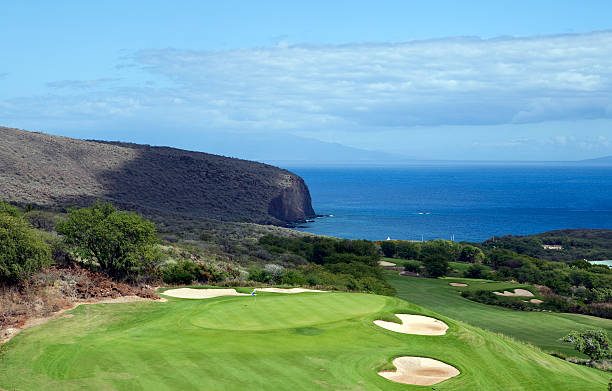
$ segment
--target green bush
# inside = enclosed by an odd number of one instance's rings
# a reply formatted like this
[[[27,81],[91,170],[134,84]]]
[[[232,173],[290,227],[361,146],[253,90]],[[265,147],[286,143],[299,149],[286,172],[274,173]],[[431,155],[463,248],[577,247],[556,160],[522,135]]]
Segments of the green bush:
[[[34,228],[46,231],[53,231],[58,221],[59,220],[57,216],[50,212],[39,210],[33,210],[24,214],[24,217]]]
[[[21,216],[21,211],[17,208],[1,200],[0,201],[0,214],[9,215],[13,217],[17,217]]]
[[[16,283],[29,277],[30,275],[51,263],[51,253],[49,247],[34,230],[29,227],[26,222],[19,218],[8,214],[0,214],[0,282],[11,284]]]
[[[393,241],[384,241],[380,243],[381,251],[382,251],[384,256],[386,257],[393,258],[396,254],[396,243]]]
[[[562,341],[574,344],[575,349],[584,354],[590,357],[591,361],[612,358],[612,352],[611,343],[606,331],[602,329],[593,330],[592,328],[588,330],[578,331],[572,331],[567,335],[561,339]]]
[[[416,243],[405,241],[398,241],[396,244],[396,254],[398,258],[405,259],[420,259],[420,245]]]
[[[217,279],[212,271],[204,265],[185,260],[174,264],[169,265],[163,268],[163,282],[170,284],[180,284],[187,285],[192,283],[195,281],[203,283],[214,281]]]
[[[410,272],[416,273],[420,273],[422,263],[418,261],[406,261],[404,264],[404,270]]]
[[[249,276],[249,280],[259,282],[266,283],[270,283],[271,279],[270,273],[262,269],[253,268],[248,270]]]
[[[441,277],[447,274],[449,270],[449,263],[446,257],[440,254],[433,254],[426,257],[423,262],[427,275],[434,278]]]
[[[489,274],[486,268],[486,267],[483,266],[479,264],[473,264],[468,267],[464,274],[464,277],[469,278],[473,278],[478,279],[487,278]]]
[[[119,211],[110,204],[97,203],[91,207],[72,210],[65,219],[59,222],[56,227],[57,232],[64,235],[66,243],[74,248],[75,253],[86,260],[95,261],[102,271],[115,278],[122,278],[134,276],[159,260],[159,253],[156,248],[157,240],[155,227],[153,223],[132,212]]]
[[[305,285],[308,283],[302,272],[296,270],[288,269],[290,270],[285,270],[285,271],[282,277],[282,284],[291,285]]]

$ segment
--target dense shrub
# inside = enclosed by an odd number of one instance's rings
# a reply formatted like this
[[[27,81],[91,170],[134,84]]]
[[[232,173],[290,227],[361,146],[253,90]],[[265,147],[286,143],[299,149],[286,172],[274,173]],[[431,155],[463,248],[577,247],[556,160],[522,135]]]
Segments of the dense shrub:
[[[297,270],[292,270],[290,269],[285,271],[282,277],[281,282],[282,284],[291,285],[307,285],[308,283],[302,272],[301,272]]]
[[[404,270],[407,271],[415,273],[419,273],[422,265],[422,263],[418,261],[406,261],[404,264]]]
[[[249,280],[254,281],[265,283],[269,283],[271,281],[271,277],[269,273],[266,271],[262,269],[253,268],[248,270],[249,276]]]
[[[159,255],[154,246],[157,242],[155,226],[151,222],[132,212],[119,211],[110,204],[103,204],[97,203],[91,207],[72,210],[65,219],[59,222],[56,228],[57,232],[64,235],[66,243],[74,248],[75,253],[85,259],[96,262],[102,271],[115,278],[133,277],[159,259]]]
[[[33,273],[50,264],[51,262],[51,253],[48,245],[41,239],[39,235],[27,225],[27,223],[20,218],[7,214],[0,213],[0,282],[4,283],[13,284],[27,278]]]
[[[259,244],[271,253],[282,254],[291,253],[311,263],[303,266],[302,275],[303,279],[296,277],[307,284],[317,286],[325,286],[341,290],[364,291],[382,294],[390,294],[394,291],[385,279],[378,264],[380,253],[372,242],[364,240],[343,240],[331,238],[313,237],[288,238],[269,235],[265,235],[259,239]],[[270,283],[278,283],[278,279],[273,277],[271,271],[253,269],[249,271],[251,280]],[[286,273],[280,280],[285,281],[288,277]]]
[[[562,341],[572,343],[576,350],[588,356],[592,361],[597,360],[612,358],[612,352],[611,343],[606,331],[602,329],[593,330],[592,328],[588,330],[576,331],[572,331],[561,339]]]
[[[13,217],[17,217],[21,216],[21,212],[18,208],[7,203],[1,200],[0,201],[0,214],[9,215]]]
[[[483,279],[489,278],[490,274],[487,269],[483,266],[479,264],[473,264],[468,267],[464,274],[464,277],[469,278]]]
[[[398,241],[396,245],[396,254],[398,258],[405,259],[420,259],[420,255],[421,251],[419,244],[413,242],[403,241]]]
[[[475,263],[479,264],[484,261],[485,256],[482,250],[476,247],[469,245],[464,245],[461,249],[458,259],[459,262],[471,263]]]
[[[441,277],[447,274],[449,270],[449,263],[446,257],[440,254],[433,254],[426,257],[423,262],[427,275],[434,278]]]
[[[208,282],[216,282],[222,279],[220,275],[204,265],[186,260],[173,264],[169,265],[163,268],[163,282],[170,284],[182,284],[186,285],[195,282],[205,283]]]
[[[59,219],[56,215],[50,212],[39,210],[33,210],[24,214],[24,218],[35,228],[46,231],[53,231]]]
[[[381,250],[384,256],[386,257],[393,258],[396,254],[396,245],[395,241],[384,241],[380,243]]]

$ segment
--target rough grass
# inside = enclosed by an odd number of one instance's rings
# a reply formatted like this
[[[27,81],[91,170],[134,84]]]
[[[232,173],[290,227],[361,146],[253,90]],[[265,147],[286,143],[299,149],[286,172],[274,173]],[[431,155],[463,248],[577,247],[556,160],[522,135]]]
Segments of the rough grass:
[[[455,366],[461,371],[461,375],[434,386],[438,390],[584,390],[605,389],[609,374],[566,362],[508,338],[443,317],[399,299],[373,295],[349,293],[307,293],[297,295],[263,294],[254,297],[227,297],[205,300],[170,299],[167,303],[146,302],[81,306],[62,318],[23,332],[6,346],[0,369],[0,388],[15,390],[276,390],[402,390],[423,388],[393,383],[377,375],[376,371],[390,366],[391,359],[403,355],[434,357]],[[375,326],[372,321],[378,318],[388,318],[399,312],[437,316],[450,326],[446,336],[418,336],[395,333]]]
[[[572,330],[587,328],[602,328],[612,334],[612,320],[577,314],[519,311],[474,302],[460,296],[460,291],[464,289],[471,290],[479,289],[496,290],[504,290],[520,288],[531,290],[538,298],[538,292],[528,285],[493,282],[482,284],[477,280],[453,278],[449,279],[435,279],[404,277],[399,276],[395,273],[386,273],[391,285],[398,291],[397,296],[442,314],[473,325],[513,337],[521,341],[528,342],[546,351],[561,353],[565,355],[584,357],[574,350],[570,344],[564,343],[558,340]],[[465,288],[451,287],[448,282],[463,282],[470,285]]]

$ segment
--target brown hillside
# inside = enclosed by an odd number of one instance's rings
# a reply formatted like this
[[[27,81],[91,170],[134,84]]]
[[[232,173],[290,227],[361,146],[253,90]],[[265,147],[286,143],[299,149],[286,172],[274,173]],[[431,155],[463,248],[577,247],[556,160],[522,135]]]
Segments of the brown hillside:
[[[209,154],[164,147],[152,147],[144,145],[88,141],[0,127],[0,199],[18,203],[52,206],[88,205],[95,200],[110,201],[123,208],[134,210],[147,214],[175,215],[233,221],[280,224],[303,220],[314,215],[308,189],[301,177],[282,169],[264,164]]]

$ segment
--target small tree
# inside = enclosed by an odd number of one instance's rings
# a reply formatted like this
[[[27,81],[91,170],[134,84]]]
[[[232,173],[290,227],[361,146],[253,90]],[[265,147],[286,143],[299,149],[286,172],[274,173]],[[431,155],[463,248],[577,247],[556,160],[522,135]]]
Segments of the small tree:
[[[464,274],[464,277],[470,278],[474,278],[478,279],[483,278],[487,275],[487,269],[483,266],[479,264],[472,264],[474,265],[470,265]]]
[[[0,201],[0,214],[11,215],[9,216],[17,217],[21,215],[21,213],[19,209],[1,200]]]
[[[97,262],[102,270],[112,277],[121,278],[137,272],[147,265],[151,265],[157,258],[157,253],[154,246],[157,242],[155,226],[151,222],[132,212],[119,211],[109,203],[97,203],[91,207],[72,210],[67,217],[56,226],[57,232],[65,236],[66,243],[74,247],[75,252],[83,258]]]
[[[561,341],[574,344],[575,349],[588,356],[592,362],[594,361],[612,357],[612,353],[610,341],[606,332],[602,329],[588,329],[590,330],[572,331],[567,335],[561,339]]]
[[[464,245],[461,250],[458,260],[459,262],[474,263],[478,264],[482,263],[485,257],[483,251],[476,247],[468,245]]]
[[[396,244],[396,254],[398,258],[405,259],[419,259],[420,253],[420,246],[419,244],[407,241],[398,241]]]
[[[431,255],[425,258],[423,262],[428,276],[436,278],[446,275],[449,269],[449,264],[445,256],[438,254],[434,255]]]
[[[51,263],[51,255],[49,247],[21,218],[14,217],[10,215],[0,213],[0,282],[13,284],[27,278],[28,276]]]
[[[392,241],[384,241],[380,243],[380,246],[384,256],[389,258],[393,258],[395,256],[396,252],[396,243]]]

